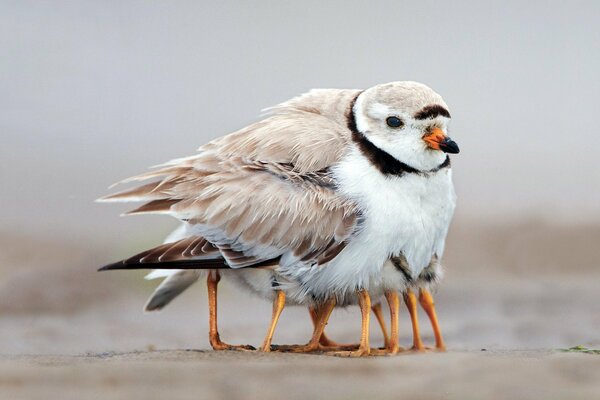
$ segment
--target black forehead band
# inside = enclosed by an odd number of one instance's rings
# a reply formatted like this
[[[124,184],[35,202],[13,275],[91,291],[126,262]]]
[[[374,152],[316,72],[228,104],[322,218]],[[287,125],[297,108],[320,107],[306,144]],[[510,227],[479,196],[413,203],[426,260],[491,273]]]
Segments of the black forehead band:
[[[451,118],[449,111],[445,108],[440,105],[429,105],[418,111],[413,117],[418,120],[431,119],[439,116],[443,116],[449,118]]]

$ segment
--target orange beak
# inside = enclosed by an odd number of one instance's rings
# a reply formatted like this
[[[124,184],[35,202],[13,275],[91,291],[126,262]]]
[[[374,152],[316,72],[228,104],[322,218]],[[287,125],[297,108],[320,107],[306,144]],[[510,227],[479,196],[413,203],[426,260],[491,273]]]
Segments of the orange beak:
[[[455,154],[460,152],[459,148],[457,144],[447,136],[444,133],[441,129],[436,127],[432,129],[429,133],[424,136],[423,135],[423,139],[429,147],[435,150],[440,150],[446,153],[450,153]]]

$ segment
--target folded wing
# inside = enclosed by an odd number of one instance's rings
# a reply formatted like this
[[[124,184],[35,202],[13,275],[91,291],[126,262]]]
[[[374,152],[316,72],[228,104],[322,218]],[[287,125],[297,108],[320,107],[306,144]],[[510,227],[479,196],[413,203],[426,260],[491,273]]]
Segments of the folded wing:
[[[229,268],[264,266],[284,255],[306,262],[323,264],[335,257],[343,249],[346,240],[356,229],[358,211],[353,203],[340,196],[329,170],[343,155],[350,139],[344,116],[356,91],[324,90],[307,94],[273,109],[274,115],[227,136],[220,138],[201,147],[195,156],[172,161],[149,172],[123,182],[154,180],[149,183],[100,199],[104,201],[145,201],[143,205],[127,214],[158,213],[171,215],[189,224],[190,237],[145,252],[129,260],[129,264],[152,264],[154,268],[163,268],[158,263],[176,263],[180,269],[186,261],[205,260],[199,264],[207,264],[207,259],[222,259]]]

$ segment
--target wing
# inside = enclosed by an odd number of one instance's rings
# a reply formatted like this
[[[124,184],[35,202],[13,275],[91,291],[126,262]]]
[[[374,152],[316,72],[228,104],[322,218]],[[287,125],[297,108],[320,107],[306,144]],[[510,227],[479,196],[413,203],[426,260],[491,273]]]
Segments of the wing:
[[[246,128],[202,146],[197,155],[167,163],[150,172],[124,181],[141,181],[155,178],[153,182],[100,199],[106,201],[143,201],[147,203],[127,214],[160,213],[171,215],[187,223],[196,240],[205,240],[212,250],[217,249],[228,265],[233,268],[263,266],[285,254],[291,254],[298,260],[323,264],[335,257],[344,247],[347,239],[356,229],[358,213],[355,204],[339,195],[329,169],[343,156],[351,139],[344,118],[356,91],[322,90],[299,97],[273,109],[273,115]],[[174,247],[150,250],[153,257],[163,252],[156,261],[181,262],[195,257],[190,248],[194,242],[186,242]],[[142,263],[149,260],[147,253],[138,260]]]

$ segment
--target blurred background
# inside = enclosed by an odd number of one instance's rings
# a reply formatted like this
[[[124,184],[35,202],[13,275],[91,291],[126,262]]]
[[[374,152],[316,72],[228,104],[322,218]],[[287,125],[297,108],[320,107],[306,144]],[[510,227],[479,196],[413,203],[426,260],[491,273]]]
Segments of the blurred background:
[[[597,112],[600,89],[600,1],[506,1],[502,2],[314,1],[290,2],[266,1],[0,1],[0,310],[0,354],[46,353],[61,354],[165,348],[207,348],[207,317],[204,283],[194,286],[160,314],[142,314],[141,307],[157,282],[143,282],[143,272],[95,273],[96,267],[158,244],[177,224],[168,218],[156,216],[118,217],[127,207],[94,203],[110,184],[172,158],[191,155],[199,145],[256,121],[262,109],[314,88],[363,88],[393,80],[416,80],[431,86],[447,100],[453,117],[450,133],[462,149],[452,160],[459,204],[444,259],[448,274],[436,294],[440,317],[450,349],[531,349],[600,344],[600,305],[596,283],[600,275],[596,248],[600,242],[600,205]],[[259,344],[270,316],[270,306],[224,283],[221,311],[222,338],[229,341]],[[311,326],[305,309],[286,309],[275,342],[302,342],[308,339]],[[336,311],[329,328],[335,339],[353,341],[359,338],[358,310]],[[403,343],[410,342],[405,312],[402,321]]]

